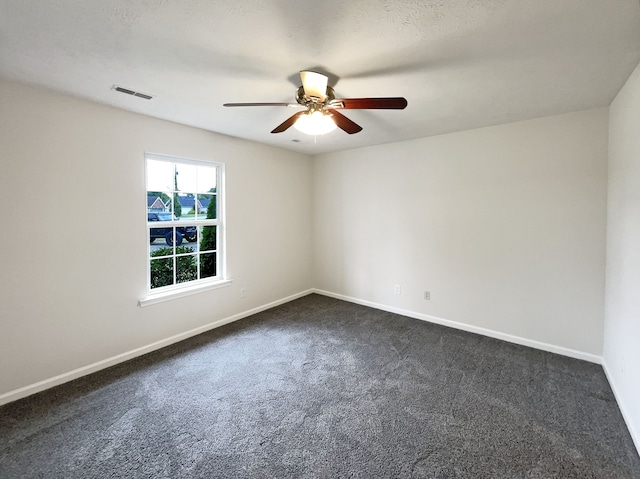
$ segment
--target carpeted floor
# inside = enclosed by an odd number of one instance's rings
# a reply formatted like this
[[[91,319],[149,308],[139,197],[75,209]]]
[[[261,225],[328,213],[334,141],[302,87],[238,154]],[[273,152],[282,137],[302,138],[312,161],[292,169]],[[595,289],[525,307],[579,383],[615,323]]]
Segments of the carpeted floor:
[[[0,478],[356,478],[640,478],[640,461],[600,366],[316,295],[311,295],[145,356],[0,408]]]

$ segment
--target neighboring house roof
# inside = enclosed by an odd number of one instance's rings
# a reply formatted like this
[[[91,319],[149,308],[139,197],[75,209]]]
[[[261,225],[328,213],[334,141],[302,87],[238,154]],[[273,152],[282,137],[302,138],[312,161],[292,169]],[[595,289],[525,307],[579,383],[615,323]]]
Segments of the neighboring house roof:
[[[147,203],[148,209],[162,209],[166,208],[166,206],[159,196],[148,196],[147,199]]]
[[[183,196],[178,196],[179,201],[183,209],[184,208],[193,209],[195,202],[195,198],[191,197]]]
[[[167,207],[160,197],[156,196],[147,196],[147,203],[148,209],[163,209]],[[193,209],[195,204],[195,198],[186,196],[178,196],[178,200],[182,208],[189,210]],[[198,201],[198,206],[199,210],[206,209],[210,203],[210,199],[203,199]]]
[[[182,207],[188,209],[193,209],[195,204],[196,199],[193,197],[179,196],[179,201]],[[198,202],[198,210],[206,209],[210,203],[210,199],[199,199]]]

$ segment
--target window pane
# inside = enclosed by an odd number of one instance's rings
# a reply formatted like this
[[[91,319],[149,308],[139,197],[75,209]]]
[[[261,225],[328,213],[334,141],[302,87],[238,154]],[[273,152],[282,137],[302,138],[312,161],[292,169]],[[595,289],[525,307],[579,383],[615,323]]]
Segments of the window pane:
[[[216,219],[216,194],[198,194],[198,214],[197,219]]]
[[[217,249],[217,244],[216,240],[217,228],[216,226],[203,226],[202,229],[200,239],[200,251],[213,251]]]
[[[195,251],[197,251],[199,232],[197,227],[192,225],[193,226],[186,226],[178,228],[182,234],[183,238],[183,244],[187,245]]]
[[[171,199],[170,195],[164,192],[158,191],[147,191],[147,207],[148,213],[166,213],[170,214],[171,208]]]
[[[176,275],[176,282],[180,283],[192,281],[198,279],[197,276],[196,255],[187,255],[185,256],[178,256],[176,259],[177,270]],[[180,248],[176,248],[176,252],[179,253],[178,249],[183,249],[192,251],[192,248],[181,247]]]
[[[202,166],[198,166],[198,183],[197,187],[198,197],[201,206],[200,210],[204,218],[212,219],[216,219],[216,201],[212,199],[217,191],[217,169],[214,167]]]
[[[217,194],[212,194],[210,197],[209,202],[208,209],[207,211],[208,215],[207,217],[211,219],[217,219]]]
[[[216,185],[217,172],[215,167],[201,166],[197,166],[197,193],[207,193],[211,192],[216,191]]]
[[[150,281],[151,289],[174,284],[173,281],[173,257],[157,259],[151,259],[150,264]]]
[[[190,164],[183,164],[175,163],[175,191],[184,192],[196,192],[197,182],[196,180],[197,176],[197,166]]]
[[[173,178],[174,174],[174,168],[173,163],[148,159],[147,162],[147,191],[169,192],[173,191],[174,186],[174,182]]]
[[[170,227],[155,228],[151,227],[149,230],[149,238],[152,252],[164,246],[172,247],[175,244],[180,245],[186,240],[185,235],[189,236],[195,234],[195,227],[178,228]],[[150,226],[154,225],[150,220],[149,225]],[[160,220],[164,222],[169,220]],[[157,246],[155,250],[153,246]]]
[[[200,278],[206,278],[216,276],[217,272],[217,253],[205,253],[200,255]]]
[[[195,219],[195,209],[196,205],[195,196],[192,194],[177,193],[176,196],[176,203],[179,202],[179,205],[176,204],[176,210],[179,210],[180,215],[176,214],[177,219],[182,221]]]

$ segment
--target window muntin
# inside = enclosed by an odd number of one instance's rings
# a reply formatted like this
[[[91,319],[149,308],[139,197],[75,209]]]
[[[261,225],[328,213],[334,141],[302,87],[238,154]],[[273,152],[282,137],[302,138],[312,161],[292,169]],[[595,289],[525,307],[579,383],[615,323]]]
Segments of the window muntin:
[[[223,226],[221,216],[222,181],[224,170],[224,164],[152,154],[146,154],[146,165],[148,270],[148,290],[154,292],[161,292],[194,284],[199,284],[223,279],[222,263],[221,236]]]

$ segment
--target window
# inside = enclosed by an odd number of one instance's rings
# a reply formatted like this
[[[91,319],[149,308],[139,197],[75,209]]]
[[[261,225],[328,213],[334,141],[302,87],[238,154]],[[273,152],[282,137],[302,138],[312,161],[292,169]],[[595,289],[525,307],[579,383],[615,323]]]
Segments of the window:
[[[148,291],[155,293],[181,289],[185,287],[218,281],[224,278],[223,244],[222,187],[224,164],[172,157],[154,154],[146,154],[146,165],[148,268]]]

